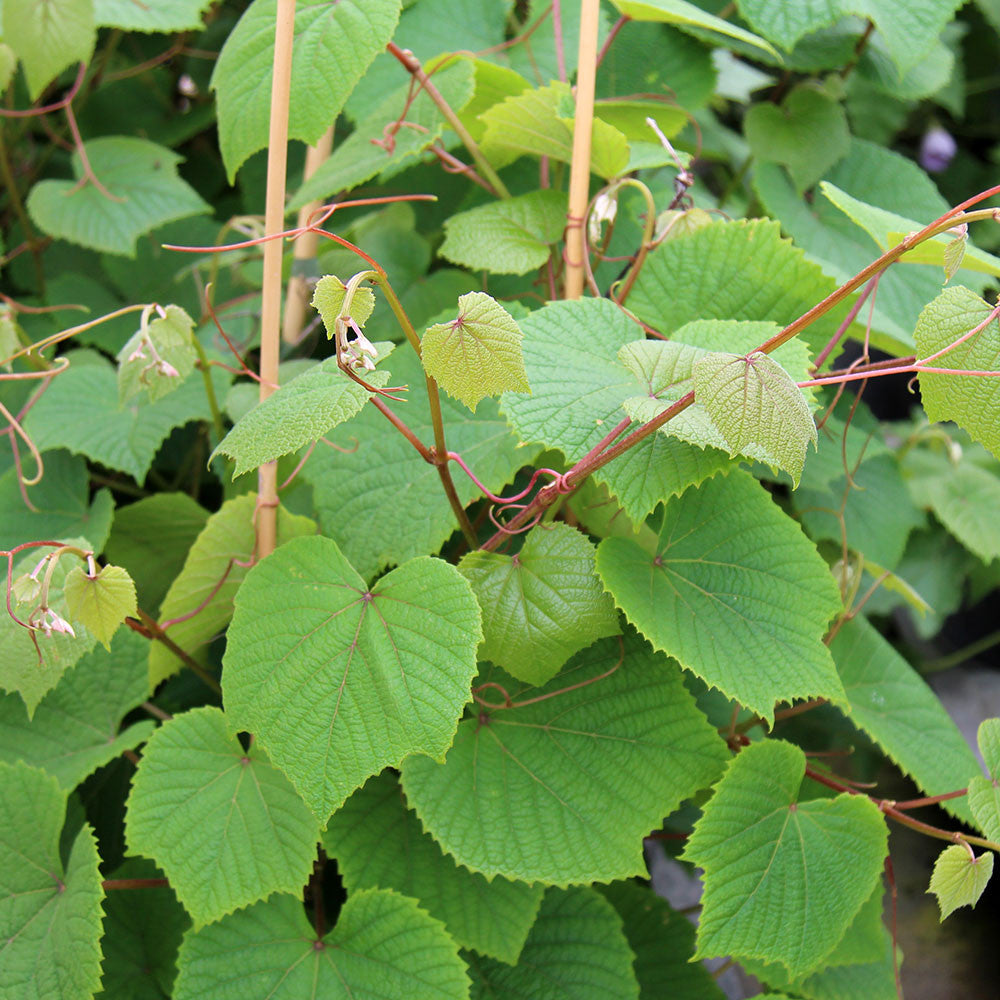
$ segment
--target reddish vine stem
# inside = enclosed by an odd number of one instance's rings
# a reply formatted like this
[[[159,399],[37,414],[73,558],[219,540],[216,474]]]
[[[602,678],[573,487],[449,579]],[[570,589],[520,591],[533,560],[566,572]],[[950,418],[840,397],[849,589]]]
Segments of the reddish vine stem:
[[[890,894],[890,926],[894,976],[896,992],[899,1000],[903,1000],[903,993],[897,948],[898,921],[897,916],[897,888],[891,856],[887,854],[884,865],[887,882]]]
[[[149,639],[160,642],[168,649],[186,666],[190,669],[212,690],[218,694],[222,693],[221,685],[193,657],[174,642],[163,630],[155,620],[140,608],[138,612],[138,619],[127,617],[124,623],[135,631]]]
[[[106,891],[125,890],[151,888],[161,888],[170,887],[167,878],[122,878],[120,879],[110,879],[102,881],[102,889]]]

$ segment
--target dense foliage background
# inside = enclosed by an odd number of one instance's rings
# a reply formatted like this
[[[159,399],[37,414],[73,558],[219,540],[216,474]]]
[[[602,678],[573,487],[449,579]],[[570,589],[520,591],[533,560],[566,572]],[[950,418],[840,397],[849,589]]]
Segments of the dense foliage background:
[[[699,0],[516,0],[298,0],[289,102],[286,225],[280,391],[258,404],[269,346],[264,224],[277,1],[0,0],[0,545],[7,559],[7,612],[0,626],[0,998],[308,997],[790,997],[831,1000],[957,995],[958,981],[929,980],[925,930],[898,929],[895,870],[931,888],[943,915],[980,900],[1000,844],[1000,720],[983,722],[976,755],[923,678],[958,664],[993,665],[1000,556],[1000,257],[995,194],[947,213],[1000,181],[1000,5],[994,0]],[[575,122],[595,115],[582,206],[572,202]],[[576,66],[590,6],[597,10],[596,54]],[[929,859],[888,827],[940,840]],[[278,508],[256,474],[277,460]],[[990,928],[989,891],[966,927]],[[998,959],[988,949],[962,960],[987,972]],[[595,61],[595,102],[580,96]]]

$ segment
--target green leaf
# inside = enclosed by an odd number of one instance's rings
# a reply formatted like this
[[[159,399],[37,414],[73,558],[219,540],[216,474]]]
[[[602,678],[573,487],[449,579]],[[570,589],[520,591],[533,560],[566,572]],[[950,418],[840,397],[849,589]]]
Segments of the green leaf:
[[[86,823],[72,842],[65,865],[60,855],[60,838],[66,807],[66,797],[55,778],[22,763],[11,765],[0,762],[0,813],[4,818],[4,836],[0,840],[0,937],[3,941],[4,994],[12,1000],[89,1000],[99,987],[101,963],[101,901],[103,896],[95,837]]]
[[[438,252],[444,257],[471,270],[485,270],[500,274],[525,274],[542,266],[549,257],[551,245],[559,239],[565,227],[566,197],[564,193],[546,189],[500,201],[488,203],[451,216],[445,223],[445,239]]]
[[[695,929],[688,919],[675,911],[649,887],[628,880],[598,887],[598,891],[613,905],[623,921],[626,938],[635,956],[634,970],[640,986],[640,1000],[661,1000],[666,997],[676,1000],[722,1000],[724,994],[703,964],[690,962],[695,946]]]
[[[831,618],[840,610],[840,595],[825,563],[794,523],[784,515],[758,483],[744,472],[710,480],[666,504],[657,551],[653,556],[633,540],[607,537],[598,548],[597,566],[606,586],[626,615],[650,641],[714,687],[767,719],[772,718],[775,701],[819,697],[842,701],[844,693],[832,659],[822,639]]]
[[[736,4],[741,15],[751,27],[789,52],[803,36],[832,25],[841,17],[840,0],[798,0],[794,3],[774,3],[769,0],[737,0]]]
[[[325,0],[300,0],[296,10],[288,122],[288,138],[314,144],[329,126],[372,61],[392,37],[399,17],[400,0],[346,0],[332,5]],[[253,153],[267,146],[277,0],[254,0],[226,40],[213,72],[211,86],[217,93],[220,148],[230,184],[240,166]]]
[[[119,363],[118,378],[119,402],[123,405],[135,396],[146,393],[153,402],[179,388],[183,381],[194,369],[197,356],[192,340],[194,321],[183,309],[170,304],[162,316],[157,316],[127,342],[116,357]]]
[[[272,766],[257,742],[247,751],[228,731],[222,710],[207,706],[189,711],[164,723],[149,740],[134,776],[126,814],[126,837],[130,851],[154,859],[198,927],[277,892],[299,892],[310,876],[320,826],[284,776]]]
[[[319,942],[308,923],[300,899],[284,895],[186,935],[179,956],[179,974],[174,993],[175,1000],[244,1000],[248,997],[267,997],[271,1000],[299,1000],[307,996],[335,1000],[353,1000],[360,997],[417,998],[424,1000],[467,1000],[469,984],[464,963],[442,924],[419,908],[417,902],[387,890],[363,890],[352,894],[340,911],[336,927]]]
[[[618,618],[609,595],[604,593],[595,570],[595,548],[585,536],[568,525],[555,523],[531,529],[521,550],[514,557],[480,550],[465,555],[458,568],[469,581],[483,611],[484,639],[479,656],[496,664],[518,679],[534,686],[546,684],[572,655],[598,639],[619,634]]]
[[[317,512],[323,533],[333,538],[362,577],[369,578],[379,569],[420,555],[436,553],[458,526],[435,467],[425,462],[408,441],[388,427],[383,415],[370,406],[342,427],[338,436],[345,443],[355,440],[358,448],[346,454],[326,447],[315,450],[302,474],[313,485]],[[531,463],[541,448],[522,447],[499,416],[496,403],[485,399],[474,416],[464,407],[443,396],[441,406],[449,448],[459,454],[490,491],[501,491],[522,465]],[[433,429],[426,394],[421,391],[408,401],[402,414],[417,437],[426,442],[433,441]],[[418,358],[409,350],[393,361],[394,377],[404,384],[421,386],[424,376]],[[463,473],[455,472],[456,491],[464,507],[483,494]]]
[[[712,15],[685,0],[611,0],[621,14],[638,21],[660,21],[685,26],[700,27],[733,38],[737,39],[779,58],[778,53],[769,43],[744,29]]]
[[[321,200],[342,190],[349,190],[371,179],[383,171],[390,172],[405,168],[415,156],[442,137],[447,124],[438,109],[422,87],[407,108],[410,91],[410,82],[400,84],[359,120],[355,131],[336,147],[330,157],[322,163],[292,198],[289,208],[294,210],[314,200]],[[458,112],[468,104],[473,94],[473,69],[471,60],[462,58],[433,73],[434,84],[452,109]],[[385,128],[397,121],[405,108],[405,121],[415,126],[399,128],[387,149]]]
[[[531,90],[509,97],[480,114],[480,121],[486,125],[481,147],[485,156],[500,167],[524,154],[543,156],[565,163],[572,162],[575,105],[570,86],[564,82],[553,82],[547,87]],[[615,177],[624,172],[629,159],[629,147],[625,136],[616,128],[596,117],[593,122],[592,146],[590,167],[592,172],[604,178]]]
[[[103,550],[108,562],[125,567],[135,582],[139,604],[147,613],[155,615],[171,584],[181,571],[189,549],[205,525],[210,514],[186,493],[158,493],[116,509],[110,535]]]
[[[123,407],[119,405],[115,368],[110,363],[96,360],[87,364],[76,363],[55,379],[25,420],[25,429],[42,451],[62,446],[110,468],[125,472],[141,483],[145,478],[156,453],[172,429],[191,421],[212,419],[201,374],[193,374],[172,394],[154,403],[140,403],[134,400]],[[214,367],[212,381],[217,397],[223,397],[231,375]]]
[[[686,843],[683,857],[706,870],[696,957],[720,955],[745,956],[783,964],[794,978],[819,968],[837,945],[878,882],[887,852],[887,832],[881,812],[866,796],[843,794],[831,799],[796,801],[805,770],[806,758],[799,748],[781,741],[768,740],[745,748],[729,765]]]
[[[863,617],[855,617],[840,629],[830,645],[847,697],[849,721],[875,741],[898,766],[913,779],[927,795],[933,796],[957,790],[965,786],[970,776],[978,771],[977,761],[961,733],[926,682]],[[964,822],[971,821],[969,807],[961,797],[941,803],[942,807]]]
[[[96,640],[83,626],[77,627],[74,634],[53,630],[48,636],[42,631],[34,633],[7,614],[0,614],[0,688],[20,694],[30,718],[44,695],[56,685],[64,672],[95,646]],[[65,555],[58,560],[50,578],[48,606],[51,612],[65,620],[70,616],[63,590],[67,573],[78,560],[75,556]],[[44,554],[52,549],[30,550],[13,565],[13,581],[32,572]],[[38,606],[38,595],[36,590],[19,600],[15,589],[11,604],[12,610],[25,623]],[[83,539],[71,539],[73,543]]]
[[[232,616],[234,598],[247,574],[255,549],[254,515],[257,495],[249,494],[228,501],[210,517],[188,553],[181,571],[174,580],[162,603],[159,620],[162,626],[173,619],[183,619],[169,626],[169,636],[179,646],[201,663],[207,663],[208,647],[216,635],[225,630]],[[151,688],[177,672],[182,666],[174,654],[160,643],[151,643],[149,654],[149,676]],[[316,526],[311,519],[292,514],[278,507],[277,539],[279,546],[294,537],[313,534]]]
[[[794,486],[798,485],[809,443],[817,445],[817,431],[806,398],[788,373],[777,361],[762,352],[747,354],[711,353],[695,362],[692,369],[696,398],[725,437],[731,455],[746,453],[750,448],[762,450],[769,458],[769,463],[790,472]]]
[[[721,739],[696,707],[674,663],[656,654],[631,631],[625,640],[608,638],[581,652],[545,688],[523,691],[500,670],[484,672],[479,680],[501,684],[516,703],[523,693],[533,703],[502,710],[479,706],[476,717],[464,720],[443,764],[422,756],[408,757],[400,768],[406,798],[428,832],[464,866],[484,874],[561,885],[606,881],[645,873],[641,839],[682,801],[717,777],[726,753]],[[504,700],[489,686],[482,693],[493,703]]]
[[[113,891],[104,899],[105,933],[102,941],[103,961],[102,989],[95,1000],[160,1000],[171,995],[176,973],[176,956],[183,935],[192,923],[169,885],[135,891]],[[129,858],[112,874],[114,879],[161,878],[163,873],[147,859]]]
[[[175,32],[204,29],[203,14],[210,5],[209,0],[159,0],[155,3],[137,3],[133,0],[94,0],[95,20],[98,25],[122,29],[128,31],[155,32]]]
[[[431,325],[421,339],[424,368],[448,392],[475,412],[478,403],[485,397],[498,395],[507,390],[530,392],[521,347],[522,333],[516,321],[497,301],[484,292],[471,292],[459,297],[456,320]]]
[[[94,649],[66,671],[55,688],[42,698],[30,720],[20,699],[14,695],[0,696],[0,760],[13,763],[22,760],[53,775],[67,793],[104,764],[148,739],[156,725],[150,720],[135,722],[120,732],[123,718],[150,695],[143,659],[148,641],[127,630],[115,637],[110,650]]]
[[[223,688],[230,725],[254,732],[318,817],[324,821],[366,779],[411,754],[443,755],[450,745],[476,670],[475,651],[482,634],[479,608],[468,582],[449,564],[425,557],[411,560],[383,577],[370,590],[330,538],[316,537],[293,540],[253,567],[238,593],[224,660]]]
[[[45,88],[62,70],[76,62],[89,63],[96,39],[93,0],[5,0],[0,10],[2,17],[0,32],[4,40],[17,54],[23,65],[32,101],[36,100]]]
[[[18,60],[17,55],[11,47],[0,41],[0,94],[6,91],[16,69]],[[0,330],[6,325],[0,320]]]
[[[969,781],[967,800],[976,823],[989,839],[994,840],[1000,839],[1000,719],[985,719],[980,725],[978,731],[978,744],[988,772],[989,777],[985,778],[978,774]]]
[[[239,420],[218,445],[212,455],[223,454],[234,460],[233,478],[317,441],[333,428],[356,415],[374,394],[347,376],[338,365],[336,356],[313,365],[306,371],[278,389]],[[383,387],[390,379],[389,371],[362,372],[365,381],[376,387]],[[393,345],[380,344],[380,355],[385,356],[385,348]]]
[[[800,86],[792,90],[779,107],[771,103],[764,102],[753,105],[747,112],[744,123],[745,137],[757,161],[782,163],[787,166],[799,193],[810,187],[826,174],[827,170],[850,151],[850,136],[846,115],[841,105],[814,87]]]
[[[952,239],[945,247],[943,253],[945,277],[945,284],[953,278],[961,266],[968,246],[968,238],[967,231]]]
[[[954,844],[945,848],[935,862],[928,892],[937,896],[942,921],[958,908],[965,906],[975,907],[988,883],[993,871],[994,857],[992,852],[987,851],[978,857],[974,856],[969,848],[963,845]]]
[[[551,889],[546,892],[538,916],[516,965],[507,965],[493,960],[467,956],[473,979],[472,997],[476,1000],[516,1000],[520,998],[539,996],[539,988],[543,983],[546,995],[563,1000],[639,1000],[639,990],[632,964],[634,957],[623,932],[621,919],[612,906],[591,887],[577,887],[562,891]]]
[[[325,275],[316,282],[311,304],[321,315],[328,339],[335,338],[339,318],[346,298],[347,284],[334,275]],[[373,312],[375,304],[374,292],[366,284],[357,287],[352,298],[349,316],[362,329]]]
[[[135,258],[137,238],[165,223],[209,211],[209,205],[178,175],[177,168],[183,158],[169,149],[143,139],[124,136],[108,136],[85,142],[84,148],[92,170],[112,197],[99,190],[93,183],[79,183],[85,174],[78,152],[73,154],[72,163],[75,180],[43,180],[33,187],[27,201],[27,208],[34,222],[47,234],[89,248],[117,255]]]
[[[933,421],[954,420],[976,440],[986,446],[995,456],[1000,457],[1000,378],[922,373],[920,377],[921,398],[928,417]],[[914,335],[920,358],[928,357],[942,350],[986,320],[993,308],[977,295],[961,285],[944,289],[920,314]],[[969,371],[1000,369],[1000,325],[991,322],[976,335],[929,363],[936,367]]]
[[[99,490],[90,502],[89,475],[85,460],[63,451],[49,451],[43,456],[44,472],[42,480],[36,485],[24,487],[27,497],[36,509],[32,511],[25,506],[18,484],[18,471],[13,465],[0,478],[0,507],[4,512],[0,528],[0,547],[8,550],[27,541],[85,536],[94,551],[101,551],[107,538],[114,510],[114,502],[109,489]]]
[[[68,571],[64,584],[64,593],[71,620],[83,625],[109,650],[112,637],[128,615],[137,615],[135,585],[126,570],[118,566],[106,565],[93,576],[86,573],[82,567],[76,566]]]
[[[415,814],[407,806],[397,781],[389,771],[367,781],[331,818],[323,838],[326,853],[337,861],[337,867],[349,894],[363,888],[390,888],[417,900],[430,915],[442,921],[457,944],[508,963],[516,963],[542,901],[543,887],[497,878],[491,881],[457,864],[422,828]]]

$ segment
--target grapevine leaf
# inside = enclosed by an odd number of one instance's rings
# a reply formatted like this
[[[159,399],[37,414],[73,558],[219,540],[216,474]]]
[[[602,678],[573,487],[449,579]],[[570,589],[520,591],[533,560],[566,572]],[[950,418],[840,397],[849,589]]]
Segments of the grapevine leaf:
[[[799,193],[812,186],[839,160],[848,154],[850,147],[850,135],[846,115],[841,105],[814,87],[800,86],[792,90],[780,106],[766,102],[755,104],[748,109],[744,124],[745,137],[759,162],[778,162],[786,165]]]
[[[987,885],[993,872],[994,860],[993,852],[986,851],[976,858],[965,845],[954,844],[945,848],[935,862],[928,892],[937,896],[942,922],[955,910],[963,906],[975,907]]]
[[[704,964],[690,962],[695,946],[695,929],[687,919],[675,911],[650,888],[629,880],[598,887],[598,891],[613,905],[623,921],[626,938],[635,956],[634,970],[639,983],[641,1000],[658,1000],[667,996],[673,1000],[722,1000],[724,995]]]
[[[397,780],[386,771],[356,791],[331,818],[323,839],[328,856],[335,858],[348,893],[367,888],[390,888],[417,900],[429,914],[442,921],[457,944],[508,963],[515,963],[536,918],[544,888],[498,878],[491,881],[457,864],[422,828],[415,814],[408,809]]]
[[[422,338],[422,357],[425,369],[448,392],[475,412],[478,403],[486,396],[496,396],[507,390],[530,392],[521,347],[522,333],[517,323],[501,304],[483,292],[471,292],[459,297],[458,314],[455,320],[430,326]]]
[[[371,62],[391,38],[399,17],[400,0],[346,0],[332,5],[326,0],[299,0],[295,16],[288,126],[288,136],[314,145],[338,113]],[[212,75],[212,87],[217,93],[220,148],[230,183],[243,162],[253,153],[267,146],[277,0],[254,0],[226,40]]]
[[[101,963],[101,901],[103,896],[95,836],[86,823],[73,840],[65,866],[60,853],[60,836],[66,809],[66,795],[54,777],[20,762],[15,764],[0,763],[0,813],[4,818],[4,831],[0,841],[0,933],[3,942],[4,993],[13,1000],[89,1000],[99,987]]]
[[[130,851],[154,859],[198,927],[277,892],[299,892],[310,875],[320,826],[284,776],[272,766],[258,744],[245,751],[237,739],[227,733],[225,717],[219,709],[207,706],[189,711],[164,723],[150,738],[136,771],[126,810],[126,837]]]
[[[953,278],[961,266],[968,244],[968,238],[967,231],[963,231],[946,245],[943,252],[945,277],[945,284]]]
[[[119,364],[118,376],[119,402],[123,405],[134,397],[144,393],[154,402],[178,388],[193,370],[197,355],[192,342],[193,320],[182,308],[172,305],[166,307],[165,315],[154,318],[145,329],[141,329],[126,343],[117,356]]]
[[[977,824],[989,839],[996,840],[1000,837],[1000,719],[993,718],[982,721],[978,731],[978,744],[985,763],[989,776],[985,778],[978,774],[968,782],[968,803]]]
[[[86,364],[73,364],[53,382],[25,419],[25,429],[42,451],[62,446],[108,467],[125,472],[140,482],[144,480],[156,453],[172,429],[191,421],[212,419],[202,376],[193,374],[174,392],[154,403],[138,403],[135,399],[123,407],[119,405],[115,369],[111,364],[96,360]],[[224,396],[231,375],[214,367],[212,381],[217,398]]]
[[[374,394],[342,372],[334,356],[318,363],[277,390],[239,420],[215,449],[212,456],[221,453],[235,460],[234,478],[322,438],[329,430],[356,415]],[[364,380],[379,389],[391,378],[387,371],[363,372]],[[381,358],[392,345],[379,344]]]
[[[325,821],[364,780],[411,754],[443,755],[451,742],[476,670],[475,651],[481,636],[480,611],[468,582],[450,564],[426,557],[411,560],[383,577],[370,590],[331,538],[296,538],[252,568],[238,592],[224,660],[223,689],[230,724],[254,732],[318,817]]]
[[[737,0],[737,6],[741,15],[751,27],[789,52],[793,49],[800,38],[822,28],[830,26],[840,19],[840,0],[798,0],[793,4],[775,4],[765,0]]]
[[[346,298],[347,284],[334,275],[325,275],[316,282],[311,304],[320,314],[329,340],[335,336],[338,319]],[[373,312],[375,304],[374,292],[364,284],[356,288],[352,299],[350,317],[362,329]]]
[[[879,880],[887,850],[887,832],[881,812],[867,797],[843,794],[831,799],[796,801],[806,762],[802,750],[785,742],[770,740],[749,746],[733,759],[686,843],[683,858],[705,869],[705,886],[696,957],[719,955],[745,956],[783,964],[794,978],[819,968],[835,948]]]
[[[169,149],[140,138],[121,136],[108,136],[88,141],[84,147],[90,166],[112,198],[91,183],[78,184],[85,173],[78,151],[71,159],[76,180],[43,180],[33,187],[27,201],[27,208],[33,220],[47,234],[82,246],[112,254],[135,258],[137,238],[165,223],[209,211],[209,206],[176,172],[183,158]]]
[[[98,25],[122,29],[128,31],[155,32],[175,32],[203,29],[203,13],[210,5],[209,0],[159,0],[155,3],[137,3],[133,0],[95,0],[95,20]]]
[[[1000,458],[1000,382],[998,378],[922,373],[920,377],[921,398],[928,416],[932,421],[953,420],[996,456]],[[920,357],[928,357],[942,350],[988,318],[993,308],[977,295],[962,285],[944,289],[920,314],[914,336]],[[935,367],[971,371],[1000,369],[1000,324],[991,322],[976,335],[929,363]]]
[[[111,639],[126,617],[137,615],[135,584],[125,569],[117,566],[105,565],[93,576],[88,575],[81,566],[74,566],[67,574],[64,584],[64,593],[71,621],[82,623],[109,651]]]
[[[435,468],[423,460],[408,441],[388,428],[384,416],[370,406],[340,428],[341,440],[357,440],[357,449],[347,453],[328,448],[317,449],[304,468],[303,476],[313,485],[316,507],[323,533],[333,538],[358,572],[367,578],[386,565],[401,563],[418,555],[436,553],[458,525]],[[500,491],[521,465],[531,463],[541,448],[522,447],[499,416],[495,401],[483,400],[474,416],[464,407],[443,396],[441,406],[449,448],[459,454],[489,490]],[[432,420],[425,393],[419,393],[407,403],[405,418],[412,431],[425,443],[433,440]],[[402,384],[419,385],[424,381],[419,359],[409,352],[393,362],[394,375]],[[463,507],[482,495],[476,485],[463,474],[455,474],[456,489]]]
[[[452,215],[445,223],[445,239],[438,252],[444,257],[471,270],[483,270],[503,274],[525,274],[543,265],[549,257],[551,245],[559,239],[565,226],[566,194],[546,189],[500,201],[493,202]]]
[[[119,732],[124,717],[148,697],[149,692],[144,661],[146,640],[127,630],[116,636],[109,651],[99,648],[85,655],[63,675],[56,687],[41,700],[30,720],[20,699],[13,695],[0,696],[0,760],[10,762],[23,760],[52,774],[68,793],[100,766],[146,740],[156,725],[150,720],[139,721]]]
[[[725,438],[731,454],[745,453],[750,447],[761,450],[769,456],[769,463],[790,472],[794,485],[798,485],[809,442],[817,445],[817,431],[805,396],[782,366],[772,358],[759,351],[746,355],[711,353],[694,362],[693,375],[696,397]]]
[[[36,0],[6,0],[0,8],[1,17],[0,34],[21,60],[27,80],[32,101],[38,98],[47,85],[64,69],[76,62],[89,63],[96,39],[93,0],[48,0],[41,4]]]
[[[351,895],[341,910],[335,928],[320,941],[309,925],[299,898],[283,895],[233,915],[216,924],[187,933],[181,948],[174,1000],[244,1000],[248,997],[267,997],[271,1000],[300,1000],[304,997],[322,997],[326,1000],[352,1000],[359,997],[416,998],[423,1000],[467,1000],[469,984],[465,966],[443,925],[420,908],[416,901],[387,890],[362,890]]]
[[[843,625],[829,646],[846,692],[850,721],[880,745],[887,755],[931,797],[961,788],[978,769],[977,761],[961,733],[928,685],[867,620],[858,616]],[[957,798],[940,803],[942,807],[966,823],[972,819],[965,799]]]
[[[597,566],[606,586],[626,615],[650,641],[714,687],[770,720],[776,701],[820,696],[840,701],[845,696],[832,659],[822,639],[831,618],[840,609],[840,595],[825,563],[795,524],[783,514],[759,484],[747,473],[733,472],[726,477],[712,479],[666,504],[657,551],[653,556],[634,541],[623,538],[604,538],[598,549]]]
[[[254,518],[257,496],[250,494],[228,501],[208,519],[187,555],[182,570],[170,586],[160,609],[160,624],[176,619],[182,619],[169,626],[169,636],[179,646],[201,663],[206,663],[207,647],[214,637],[226,628],[233,614],[233,600],[247,573],[255,548]],[[151,688],[177,672],[181,665],[173,653],[160,643],[152,643],[149,652],[149,676]],[[277,541],[279,545],[293,538],[314,533],[315,525],[311,519],[291,514],[279,506],[277,526]]]
[[[145,888],[141,891],[115,891],[104,899],[105,935],[102,942],[103,960],[102,991],[95,1000],[160,1000],[171,995],[176,972],[176,958],[183,934],[191,926],[191,921],[169,886]],[[129,858],[112,874],[115,879],[161,878],[163,873],[147,859]]]
[[[418,755],[404,760],[400,774],[407,799],[429,833],[462,864],[491,878],[495,875],[559,885],[611,880],[645,873],[641,839],[684,799],[717,777],[726,749],[685,689],[675,664],[654,652],[632,632],[624,639],[608,638],[579,653],[547,687],[529,690],[532,704],[501,710],[480,707],[477,717],[464,720],[443,764]],[[504,687],[517,700],[516,682],[498,670],[481,676]]]
[[[491,959],[468,956],[473,980],[472,997],[476,1000],[508,1000],[537,995],[538,984],[544,983],[549,996],[575,1000],[587,998],[606,1000],[639,1000],[639,987],[632,966],[634,956],[623,932],[621,916],[591,887],[574,887],[566,890],[549,889],[543,898],[540,910],[516,965],[508,965]]]
[[[588,538],[568,525],[556,523],[532,529],[519,553],[513,557],[481,550],[465,555],[458,568],[470,582],[483,611],[484,640],[479,656],[496,664],[516,678],[537,687],[547,683],[572,655],[600,638],[619,634],[618,620],[611,597],[603,592],[595,570],[595,550]]]

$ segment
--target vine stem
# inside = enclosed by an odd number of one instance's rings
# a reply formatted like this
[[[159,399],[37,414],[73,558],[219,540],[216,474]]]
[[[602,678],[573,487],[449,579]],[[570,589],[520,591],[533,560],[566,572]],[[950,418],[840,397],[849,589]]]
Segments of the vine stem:
[[[120,879],[110,879],[102,881],[102,889],[106,891],[169,887],[169,881],[165,878],[135,878],[133,879],[124,878]]]
[[[287,161],[288,119],[295,20],[295,0],[278,0],[275,32],[268,146],[268,162],[265,207],[265,232],[275,233],[283,228]],[[282,240],[270,240],[264,244],[261,326],[260,377],[259,401],[265,401],[277,387],[281,328],[282,257]],[[272,552],[276,543],[278,498],[276,461],[260,466],[258,473],[258,507],[256,513],[256,556],[261,559]]]
[[[125,618],[125,624],[146,637],[161,643],[168,649],[186,666],[190,669],[212,690],[217,694],[222,694],[222,688],[212,675],[188,653],[175,643],[152,617],[139,607],[138,612],[138,621],[131,618]]]
[[[584,255],[586,251],[584,239],[584,228],[589,195],[591,148],[597,60],[599,17],[599,0],[581,0],[576,98],[565,246],[566,261],[564,295],[565,299],[577,299],[582,296],[585,282]]]

